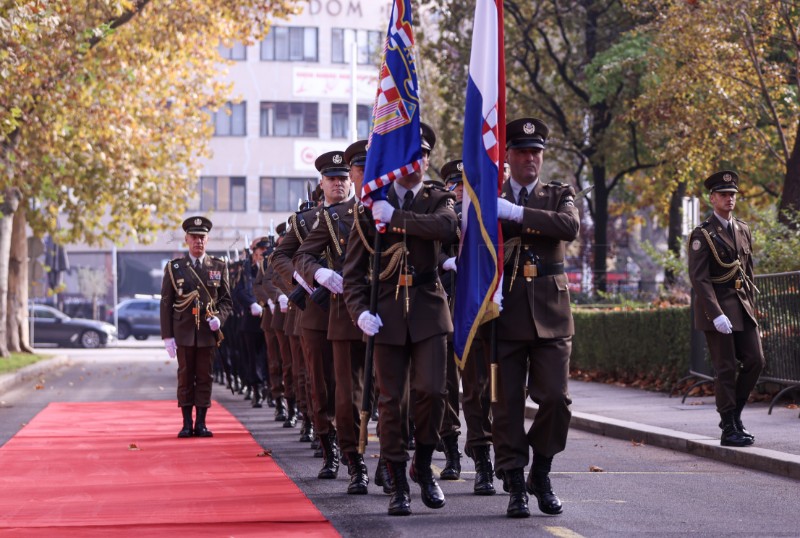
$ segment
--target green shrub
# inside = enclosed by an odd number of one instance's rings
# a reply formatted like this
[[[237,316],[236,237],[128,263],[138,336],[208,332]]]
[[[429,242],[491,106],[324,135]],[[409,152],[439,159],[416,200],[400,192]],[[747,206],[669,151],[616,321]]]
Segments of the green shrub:
[[[628,310],[616,309],[574,309],[573,314],[576,326],[570,365],[574,369],[594,372],[616,379],[628,381],[645,380],[641,384],[654,388],[667,388],[689,371],[691,326],[689,307],[670,307],[668,308]]]

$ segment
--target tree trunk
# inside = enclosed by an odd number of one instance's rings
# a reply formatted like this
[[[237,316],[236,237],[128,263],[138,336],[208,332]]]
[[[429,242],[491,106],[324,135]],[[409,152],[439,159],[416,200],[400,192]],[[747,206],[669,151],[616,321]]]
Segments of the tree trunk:
[[[7,304],[8,292],[9,262],[14,213],[18,210],[21,195],[20,191],[15,188],[4,189],[0,203],[0,306],[4,306],[0,309],[0,357],[6,357],[10,355],[7,343],[7,310],[5,306]]]
[[[668,250],[680,258],[683,240],[682,227],[683,222],[682,207],[687,187],[685,182],[680,182],[672,193],[669,206],[668,237],[667,242]],[[665,270],[665,280],[668,286],[675,285],[678,276],[670,270]]]
[[[789,210],[800,211],[800,121],[798,121],[794,145],[789,160],[788,160],[779,210],[779,221],[788,225],[798,224],[792,221],[786,213]]]
[[[594,290],[601,292],[607,292],[607,264],[608,242],[608,204],[609,194],[606,184],[606,170],[604,166],[596,165],[592,167],[594,190],[593,200],[594,204],[594,253],[593,264]]]
[[[30,342],[28,319],[29,279],[28,268],[28,243],[26,237],[27,220],[25,210],[19,210],[14,213],[10,247],[7,310],[8,314],[7,323],[7,338],[9,352],[33,352]]]

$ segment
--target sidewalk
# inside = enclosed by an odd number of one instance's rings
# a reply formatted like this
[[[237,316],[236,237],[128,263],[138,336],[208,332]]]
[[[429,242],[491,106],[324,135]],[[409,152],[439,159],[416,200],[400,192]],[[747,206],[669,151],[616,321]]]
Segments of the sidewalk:
[[[756,439],[753,446],[745,448],[720,447],[719,416],[716,412],[714,397],[690,397],[682,404],[682,395],[670,397],[666,394],[600,383],[569,380],[573,414],[571,427],[593,433],[689,453],[748,468],[800,479],[800,421],[798,408],[786,409],[787,400],[780,401],[774,408],[771,415],[767,414],[769,405],[765,403],[749,404],[743,412],[743,422]],[[537,406],[529,400],[526,416],[533,418]]]
[[[53,370],[69,363],[69,358],[65,355],[61,354],[57,354],[24,367],[16,371],[4,374],[0,374],[0,395],[23,383],[33,383],[35,386],[35,380],[40,376]],[[50,355],[48,352],[42,355]]]

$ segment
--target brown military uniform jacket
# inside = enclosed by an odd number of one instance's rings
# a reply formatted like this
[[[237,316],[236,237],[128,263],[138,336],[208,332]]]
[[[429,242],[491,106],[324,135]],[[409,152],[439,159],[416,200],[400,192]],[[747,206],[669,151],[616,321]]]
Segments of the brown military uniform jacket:
[[[566,244],[578,236],[580,224],[578,209],[574,206],[575,191],[571,187],[558,182],[543,184],[540,178],[529,197],[524,210],[522,223],[501,220],[505,252],[502,312],[497,322],[497,338],[503,340],[530,340],[535,333],[541,338],[560,338],[574,335],[574,326],[570,305],[567,276],[564,270],[564,264]],[[510,182],[505,181],[500,196],[516,204]],[[512,247],[517,241],[519,246]]]
[[[398,279],[403,263],[384,281],[379,283],[377,312],[384,326],[375,336],[375,344],[404,345],[409,335],[412,342],[418,342],[439,334],[445,334],[453,330],[445,293],[438,276],[438,257],[442,242],[452,241],[458,226],[457,218],[453,209],[455,196],[451,193],[424,186],[413,200],[411,210],[396,209],[382,239],[382,250],[385,254],[395,248],[402,252],[402,244],[405,239],[409,269],[413,270],[412,286],[398,288]],[[370,253],[376,231],[371,212],[358,203],[356,221],[349,238],[344,266],[344,293],[347,306],[353,320],[357,320],[361,313],[370,309],[370,286],[369,274],[372,265]],[[396,191],[391,187],[387,199],[395,207],[399,207]],[[390,262],[391,256],[381,256],[381,274],[386,270]],[[406,289],[408,293],[408,312],[406,312]]]
[[[688,270],[691,283],[695,293],[694,310],[694,322],[696,330],[715,331],[713,320],[724,313],[728,317],[735,331],[742,331],[744,327],[744,316],[748,317],[757,325],[754,310],[755,301],[753,283],[752,239],[750,229],[746,223],[736,218],[732,218],[734,239],[730,237],[717,217],[713,213],[708,219],[695,228],[690,236],[688,251]],[[737,259],[740,265],[734,266]]]
[[[295,270],[291,259],[305,240],[312,228],[320,225],[323,211],[322,207],[314,207],[292,215],[288,221],[286,234],[274,253],[273,262],[275,269],[280,275],[284,282],[292,283],[293,288],[300,285],[293,277]],[[300,311],[298,307],[290,303],[289,310],[296,310],[295,316],[299,316],[299,328],[315,330],[326,331],[328,326],[328,313],[306,297],[306,306],[305,310]],[[313,282],[305,281],[309,286],[313,286]]]
[[[271,299],[276,306],[278,305],[277,300],[277,291],[271,279],[267,278],[267,274],[265,269],[268,263],[266,257],[259,266],[257,274],[254,280],[253,287],[254,293],[259,303],[263,308],[261,323],[262,330],[270,330],[271,326],[273,315],[269,308],[269,300]]]
[[[188,254],[181,258],[173,259],[167,264],[162,282],[160,311],[161,339],[174,338],[178,346],[190,346],[205,347],[217,345],[217,338],[206,320],[208,303],[212,301],[215,314],[223,325],[232,311],[232,303],[227,265],[224,261],[206,254],[203,259],[201,269],[196,272],[191,266],[191,259]],[[197,306],[197,302],[186,300],[197,289],[199,304],[199,328],[194,310]]]
[[[293,257],[294,267],[305,280],[315,286],[320,285],[314,281],[315,272],[321,268],[330,268],[342,275],[348,238],[354,223],[357,201],[354,197],[347,201],[324,208],[320,224],[311,232]],[[328,335],[329,340],[362,340],[362,331],[351,318],[342,295],[332,293],[330,299],[329,312]],[[323,266],[319,260],[324,256],[332,261],[332,267]]]

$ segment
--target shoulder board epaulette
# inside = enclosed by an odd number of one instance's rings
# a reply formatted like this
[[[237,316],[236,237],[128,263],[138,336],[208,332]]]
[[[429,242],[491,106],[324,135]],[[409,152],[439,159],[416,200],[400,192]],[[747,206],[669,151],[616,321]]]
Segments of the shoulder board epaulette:
[[[747,224],[747,222],[741,219],[734,216],[733,219],[743,224]]]
[[[569,184],[557,181],[551,181],[548,183],[543,185],[543,187],[556,187],[565,188],[570,186]]]

